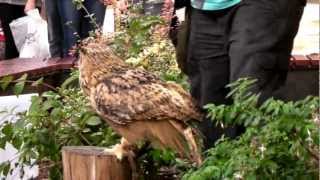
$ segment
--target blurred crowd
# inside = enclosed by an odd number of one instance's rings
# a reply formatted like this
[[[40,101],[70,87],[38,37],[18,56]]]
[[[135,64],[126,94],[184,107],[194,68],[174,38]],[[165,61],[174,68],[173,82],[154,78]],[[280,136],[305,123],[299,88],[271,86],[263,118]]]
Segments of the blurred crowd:
[[[47,21],[48,29],[48,37],[50,53],[51,57],[69,57],[69,51],[75,44],[79,38],[84,38],[88,36],[88,32],[94,28],[94,24],[90,23],[88,18],[85,18],[86,12],[82,9],[78,10],[72,0],[0,0],[0,20],[2,27],[1,32],[4,34],[0,37],[6,37],[1,40],[2,44],[3,58],[0,59],[11,59],[19,56],[9,24],[14,20],[19,18],[25,16],[28,11],[38,8],[41,12],[41,17]],[[84,6],[90,14],[94,14],[97,25],[102,25],[106,8],[106,3],[102,0],[87,0],[83,2]]]

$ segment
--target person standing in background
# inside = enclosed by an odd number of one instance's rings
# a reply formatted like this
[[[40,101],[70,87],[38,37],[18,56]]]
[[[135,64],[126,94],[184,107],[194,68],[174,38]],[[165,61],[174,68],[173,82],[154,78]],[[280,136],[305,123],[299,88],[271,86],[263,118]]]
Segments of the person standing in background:
[[[44,0],[44,6],[41,6],[45,8],[45,19],[47,20],[48,28],[48,37],[50,53],[51,57],[55,58],[56,57],[63,57],[63,31],[62,27],[63,27],[59,10],[58,1],[56,0]],[[35,0],[28,0],[25,6],[25,12],[26,12],[35,8]]]
[[[0,20],[0,61],[4,59],[5,59],[5,38],[2,27],[1,22]]]
[[[48,27],[48,36],[50,53],[51,57],[63,57],[63,30],[63,26],[60,13],[59,12],[58,0],[44,0],[46,16]]]
[[[91,23],[89,18],[84,16],[88,15],[83,9],[77,10],[75,5],[72,0],[45,0],[45,7],[47,15],[49,41],[51,57],[66,57],[70,56],[69,52],[74,45],[76,45],[78,38],[82,39],[89,36],[89,32],[97,28]],[[95,20],[98,26],[102,26],[104,18],[106,6],[101,1],[97,0],[85,0],[83,4],[90,14],[94,14]],[[28,0],[26,6],[26,10],[29,10],[35,8],[34,4],[35,0]]]
[[[50,56],[54,58],[57,57],[63,57],[63,28],[62,30],[63,25],[61,21],[61,17],[59,11],[58,1],[54,0],[44,0],[44,5],[42,6],[44,9],[43,13],[46,13],[42,16],[47,20],[48,30],[48,37],[50,53]],[[36,0],[27,0],[27,2],[25,5],[25,12],[26,12],[35,8],[36,6]]]
[[[288,70],[290,57],[294,38],[298,30],[300,20],[307,0],[195,0],[191,0],[191,16],[188,53],[187,58],[187,74],[191,83],[191,94],[197,101],[200,108],[209,103],[220,104],[229,104],[232,100],[225,98],[229,91],[225,86],[241,77],[250,77],[258,80],[256,84],[249,90],[255,93],[260,93],[260,103],[270,97],[281,98],[277,92],[285,82]],[[219,125],[215,126],[211,119],[204,119],[199,127],[205,136],[205,147],[210,148],[224,134],[229,137],[233,138],[240,134],[244,129],[240,127],[222,127]]]
[[[5,59],[10,59],[15,58],[19,56],[19,53],[15,45],[15,43],[9,25],[12,21],[25,15],[24,10],[24,5],[26,4],[26,0],[0,0],[0,19],[5,37],[6,38],[5,45]],[[40,1],[34,2],[34,7],[40,7]]]
[[[63,24],[64,47],[63,48],[63,56],[69,56],[69,50],[76,44],[78,39],[75,35],[75,31],[81,39],[85,38],[89,36],[89,32],[96,28],[94,24],[90,20],[88,17],[84,17],[88,14],[82,9],[77,11],[75,4],[73,4],[72,0],[57,0],[60,7],[61,16],[61,20]],[[85,0],[83,3],[85,8],[87,9],[90,14],[94,14],[95,20],[99,27],[103,25],[106,7],[101,1],[97,0]],[[67,22],[70,22],[70,24],[66,25]]]

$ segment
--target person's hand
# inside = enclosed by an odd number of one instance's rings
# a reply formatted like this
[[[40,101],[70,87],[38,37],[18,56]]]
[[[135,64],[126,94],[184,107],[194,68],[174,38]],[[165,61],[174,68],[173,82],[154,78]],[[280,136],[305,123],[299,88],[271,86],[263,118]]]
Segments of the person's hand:
[[[128,1],[126,0],[119,0],[117,3],[117,8],[121,11],[126,11],[128,8]]]
[[[100,0],[105,6],[112,5],[117,1],[115,0]]]
[[[161,17],[167,22],[171,22],[171,21],[173,17],[174,8],[174,4],[172,0],[164,0],[164,4],[162,10]]]
[[[27,0],[24,10],[25,13],[27,13],[27,12],[36,8],[36,0]]]
[[[128,1],[126,0],[118,0],[120,1],[114,0],[99,0],[106,6],[110,5],[114,6],[121,11],[126,11],[128,7]]]

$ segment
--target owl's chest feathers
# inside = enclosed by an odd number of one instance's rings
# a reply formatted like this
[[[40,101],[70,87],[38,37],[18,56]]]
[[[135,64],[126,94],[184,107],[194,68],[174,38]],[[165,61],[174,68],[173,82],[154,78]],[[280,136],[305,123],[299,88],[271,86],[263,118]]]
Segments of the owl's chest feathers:
[[[83,66],[79,68],[80,70],[80,79],[79,77],[81,87],[85,92],[88,96],[90,94],[90,90],[93,90],[98,84],[102,82],[102,80],[106,78],[108,76],[112,75],[112,70],[110,69],[99,67],[93,67],[82,65]]]

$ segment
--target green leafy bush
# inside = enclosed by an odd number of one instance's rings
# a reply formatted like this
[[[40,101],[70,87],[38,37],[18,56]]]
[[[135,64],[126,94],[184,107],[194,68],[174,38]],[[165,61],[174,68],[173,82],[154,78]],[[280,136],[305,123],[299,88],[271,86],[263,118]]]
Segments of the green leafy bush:
[[[32,165],[46,163],[46,167],[48,167],[50,179],[62,179],[61,147],[71,145],[84,145],[108,147],[118,142],[119,138],[105,122],[90,109],[88,102],[78,87],[70,87],[66,88],[57,88],[56,91],[50,91],[31,97],[31,105],[27,112],[16,114],[17,120],[12,122],[7,121],[2,124],[0,128],[0,148],[4,148],[6,143],[10,143],[18,150],[19,158],[18,163],[13,166],[10,162],[5,162],[0,165],[0,173],[7,175],[13,167],[20,167],[23,172],[23,165]],[[70,79],[75,79],[76,73],[66,82],[70,82]],[[66,83],[62,86],[68,86]]]
[[[176,62],[175,49],[173,45],[166,35],[161,34],[159,31],[168,31],[169,25],[159,16],[147,16],[142,14],[139,10],[139,6],[133,5],[129,5],[129,11],[119,17],[116,22],[118,28],[116,30],[114,41],[111,45],[115,53],[129,64],[137,68],[142,68],[157,75],[166,81],[173,81],[180,84],[185,88],[188,89],[189,87],[186,76],[182,74]]]
[[[247,89],[254,81],[246,79],[242,79],[228,86],[233,90],[229,95],[234,99],[234,103],[230,105],[218,105],[210,104],[205,107],[208,111],[208,116],[212,119],[212,123],[218,123],[224,126],[241,125],[246,126],[246,132],[238,138],[234,140],[223,138],[214,147],[205,152],[205,160],[201,167],[195,168],[176,158],[174,153],[170,151],[149,150],[139,158],[140,167],[145,174],[158,173],[163,167],[167,167],[166,172],[171,171],[178,179],[180,173],[185,175],[181,178],[186,180],[227,179],[318,179],[319,145],[319,97],[310,97],[297,102],[283,102],[278,100],[270,99],[261,105],[257,107],[258,95],[249,93]],[[5,122],[0,128],[0,148],[4,148],[6,143],[10,143],[18,149],[19,157],[18,163],[5,162],[0,165],[0,173],[6,175],[15,167],[21,168],[25,165],[45,164],[49,171],[49,179],[62,179],[61,162],[61,146],[73,145],[109,146],[118,142],[119,138],[90,108],[86,99],[77,86],[69,86],[70,83],[77,80],[78,75],[77,71],[59,88],[48,87],[53,90],[33,97],[31,105],[27,112],[16,114],[18,118],[15,122]],[[166,81],[174,81],[188,88],[186,77],[182,75],[176,63],[174,49],[170,42],[167,38],[151,36],[156,28],[164,22],[159,17],[143,16],[136,14],[132,16],[125,16],[120,19],[120,28],[116,33],[115,41],[112,45],[118,55],[137,68],[143,68],[154,73]],[[45,85],[40,78],[38,81],[27,81],[27,74],[16,80],[11,77],[6,77],[0,80],[1,89],[6,89],[10,83],[14,83],[14,91],[17,95],[21,93],[26,83],[30,83],[34,86]],[[84,0],[75,0],[79,9],[84,7],[80,4]],[[93,16],[88,16],[94,20]]]
[[[157,16],[145,16],[141,14],[137,13],[131,14],[133,13],[128,12],[128,15],[124,15],[120,17],[118,24],[122,24],[117,30],[115,37],[114,42],[112,46],[117,54],[124,59],[132,57],[136,57],[143,49],[153,44],[154,36],[152,35],[155,27],[163,23],[162,19]]]
[[[42,82],[42,79],[35,81],[31,81],[27,80],[27,74],[16,80],[11,77],[5,77],[0,82],[2,89],[6,89],[10,83],[14,85],[14,91],[17,95],[21,93],[26,83],[32,84],[33,86],[42,85],[48,86],[52,91],[46,92],[37,96],[32,97],[31,105],[27,112],[16,114],[19,120],[12,122],[5,122],[0,128],[0,148],[3,148],[7,142],[12,144],[18,150],[19,156],[18,164],[14,166],[9,162],[2,163],[0,166],[0,173],[7,175],[13,167],[23,168],[24,165],[46,164],[49,170],[50,179],[62,179],[61,158],[61,150],[62,146],[73,145],[109,146],[118,142],[118,137],[88,106],[87,100],[77,86],[68,86],[73,82],[77,82],[78,76],[78,71],[74,71],[73,75],[62,84],[60,88],[55,88]],[[130,13],[130,15],[123,15],[117,22],[121,24],[121,27],[117,29],[116,35],[112,46],[117,54],[129,63],[138,68],[143,68],[152,72],[161,77],[167,81],[175,81],[181,83],[187,88],[186,77],[182,75],[176,64],[175,60],[174,49],[170,42],[167,38],[151,36],[157,26],[163,24],[162,18],[154,16],[144,16],[134,9]],[[151,159],[156,171],[161,165],[170,165],[175,164],[175,156],[171,156],[172,153],[163,152],[161,153],[156,150],[148,150],[146,155],[140,158],[144,163],[146,159]],[[75,1],[79,9],[83,8],[82,0]],[[94,22],[94,17],[90,15],[92,22]],[[144,164],[140,167],[144,169]]]
[[[213,123],[219,123],[223,126],[230,125],[244,125],[247,131],[237,139],[234,140],[223,138],[218,142],[215,147],[208,150],[205,154],[205,160],[203,164],[200,168],[191,170],[184,175],[183,180],[235,179],[318,179],[319,175],[319,171],[318,167],[319,163],[319,97],[308,97],[303,100],[295,102],[285,102],[278,100],[270,99],[265,102],[261,106],[257,106],[258,95],[251,94],[246,90],[255,81],[246,79],[242,79],[228,86],[234,90],[228,95],[233,97],[234,101],[233,105],[216,105],[210,104],[206,106]]]

